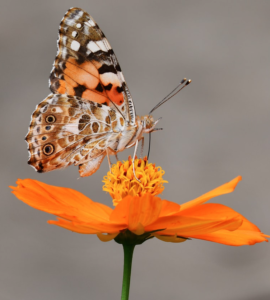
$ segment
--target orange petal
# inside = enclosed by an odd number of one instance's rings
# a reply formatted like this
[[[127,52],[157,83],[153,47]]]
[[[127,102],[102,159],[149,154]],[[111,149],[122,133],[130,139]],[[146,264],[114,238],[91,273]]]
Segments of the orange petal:
[[[265,238],[270,236],[268,236],[263,234],[264,233],[253,231],[239,230],[231,231],[225,230],[221,230],[212,233],[196,235],[192,236],[193,238],[205,240],[232,246],[253,245],[256,243],[264,242],[264,241],[268,242],[269,241]]]
[[[144,227],[141,223],[137,223],[139,224],[135,224],[137,225],[133,227],[133,230],[132,227],[129,228],[131,232],[132,231],[134,234],[138,235],[141,235],[145,233],[145,231]]]
[[[59,218],[58,217],[57,221],[52,220],[48,221],[49,224],[56,225],[66,229],[70,230],[74,232],[85,234],[94,234],[98,233],[98,231],[89,227],[86,227],[75,225],[73,222]]]
[[[162,207],[162,203],[161,199],[150,194],[146,194],[140,197],[134,196],[136,197],[129,196],[125,197],[116,207],[114,211],[113,211],[111,215],[110,220],[119,224],[126,224],[127,228],[131,231],[136,232],[142,232],[142,228],[155,221],[158,217],[160,213]]]
[[[104,234],[98,233],[97,236],[98,237],[100,241],[106,242],[110,241],[116,237],[119,233],[111,234]]]
[[[166,200],[162,200],[162,206],[161,211],[159,217],[167,216],[172,215],[180,211],[181,208],[179,204]]]
[[[122,230],[123,230],[127,228],[125,225],[116,223],[108,222],[94,222],[92,221],[88,223],[83,223],[81,222],[80,226],[85,226],[93,228],[99,232],[103,233],[107,233],[111,234],[118,233]]]
[[[104,222],[109,221],[109,217],[112,209],[102,204],[93,202],[92,200],[80,193],[72,189],[52,186],[35,180],[26,179],[17,181],[18,186],[13,189],[13,193],[21,200],[34,208],[72,220],[79,220],[85,222],[95,221]]]
[[[110,216],[110,221],[112,222],[125,224],[127,228],[128,224],[128,220],[129,208],[130,201],[132,198],[132,196],[127,196],[120,202],[119,203],[112,212]]]
[[[243,216],[242,215],[243,221],[243,222],[241,226],[240,225],[239,230],[255,231],[260,232],[260,229],[254,224],[247,219]]]
[[[244,217],[243,218],[243,222],[241,226],[237,230],[233,231],[222,230],[215,232],[207,234],[194,235],[193,237],[196,238],[210,241],[228,245],[235,246],[248,245],[252,245],[256,243],[264,242],[264,241],[268,242],[269,241],[265,238],[269,238],[270,236],[262,233],[259,228]]]
[[[213,232],[217,230],[225,229],[230,230],[234,230],[240,227],[243,221],[244,217],[235,211],[223,205],[219,204],[204,204],[176,213],[175,215],[158,218],[156,221],[145,228],[146,231],[150,231],[160,229],[165,229],[162,234],[174,233],[181,236],[188,237],[192,234],[206,233]]]
[[[181,205],[181,211],[185,210],[198,205],[202,204],[207,201],[215,197],[225,194],[233,192],[239,181],[243,179],[242,178],[240,175],[229,182],[224,184],[205,194],[195,199],[185,203]]]
[[[167,236],[163,235],[153,234],[153,236],[154,236],[160,240],[166,242],[179,243],[186,242],[184,241],[188,240],[183,238],[177,237],[177,235]]]
[[[158,218],[159,215],[162,207],[162,202],[160,198],[158,197],[153,196],[150,194],[145,194],[144,196],[140,197],[134,197],[130,200],[129,213],[129,224],[128,228],[132,231],[134,231],[138,229],[141,225],[146,226],[151,223]]]
[[[236,230],[240,226],[242,222],[242,218],[235,218],[223,220],[199,220],[201,219],[183,217],[181,222],[175,222],[167,227],[166,229],[159,232],[156,234],[169,235],[177,234],[177,236],[182,236],[186,238],[196,235],[205,233],[209,233],[224,229],[229,230]],[[160,227],[154,228],[150,226],[145,228],[146,231],[157,230],[162,228]]]
[[[176,215],[183,217],[185,216],[197,218],[208,220],[218,220],[237,217],[237,216],[241,216],[241,218],[245,218],[242,215],[235,211],[231,208],[221,204],[213,203],[207,203],[190,208],[183,211],[182,210]]]
[[[72,231],[80,233],[93,234],[102,233],[117,234],[122,230],[127,228],[118,224],[117,224],[94,222],[93,221],[88,223],[84,222],[79,222],[66,220],[58,217],[57,221],[53,220],[48,221],[49,224],[51,224],[59,226]]]
[[[48,197],[50,200],[50,196],[46,195],[47,193],[45,189],[44,192],[42,188],[37,192],[36,193],[37,186],[36,188],[37,182],[33,180],[32,184],[30,184],[31,180],[30,179],[26,179],[24,180],[18,180],[17,182],[18,186],[16,187],[11,187],[13,190],[13,194],[19,199],[31,206],[37,209],[43,210],[43,208],[46,204],[49,213],[59,212],[59,211],[51,201],[47,201]]]

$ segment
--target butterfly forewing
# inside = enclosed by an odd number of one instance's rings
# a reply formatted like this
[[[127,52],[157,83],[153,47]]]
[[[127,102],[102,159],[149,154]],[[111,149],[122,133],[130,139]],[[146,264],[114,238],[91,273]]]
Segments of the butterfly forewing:
[[[132,99],[116,57],[107,39],[94,20],[89,14],[78,8],[71,8],[65,15],[60,25],[58,43],[58,50],[57,54],[50,77],[50,89],[55,93],[66,94],[72,96],[78,96],[88,100],[107,105],[121,113],[125,120],[133,124],[135,123],[135,110]]]

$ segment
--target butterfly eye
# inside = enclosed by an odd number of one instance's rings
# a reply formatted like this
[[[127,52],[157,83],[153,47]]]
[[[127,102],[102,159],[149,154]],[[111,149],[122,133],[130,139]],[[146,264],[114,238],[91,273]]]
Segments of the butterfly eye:
[[[46,155],[51,155],[54,151],[54,146],[51,144],[46,144],[43,148],[43,153]]]
[[[54,115],[48,115],[45,120],[46,120],[47,123],[53,123],[57,120],[56,119]]]

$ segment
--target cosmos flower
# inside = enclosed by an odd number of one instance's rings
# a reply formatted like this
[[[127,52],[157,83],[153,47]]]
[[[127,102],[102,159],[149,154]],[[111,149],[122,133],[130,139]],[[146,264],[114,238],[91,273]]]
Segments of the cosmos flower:
[[[74,189],[52,186],[33,179],[17,180],[17,187],[11,187],[17,198],[35,208],[57,216],[58,220],[50,220],[48,224],[53,224],[78,233],[89,234],[96,234],[102,242],[114,239],[119,243],[124,244],[127,240],[135,245],[154,237],[166,242],[183,242],[189,239],[200,239],[233,246],[250,245],[266,241],[268,236],[262,233],[258,227],[249,221],[243,216],[229,207],[219,204],[206,202],[215,197],[232,192],[240,180],[240,176],[197,198],[188,202],[181,204],[166,200],[162,200],[158,195],[163,191],[165,180],[161,177],[165,174],[161,168],[149,163],[144,159],[135,159],[135,170],[138,181],[134,178],[131,158],[127,161],[116,163],[104,178],[104,191],[109,192],[113,199],[114,209],[103,204],[93,201]],[[181,194],[175,201],[181,202]]]

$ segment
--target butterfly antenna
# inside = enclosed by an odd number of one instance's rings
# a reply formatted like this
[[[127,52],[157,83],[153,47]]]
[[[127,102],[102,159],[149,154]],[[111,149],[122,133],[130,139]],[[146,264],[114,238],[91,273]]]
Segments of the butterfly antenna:
[[[187,80],[185,77],[177,86],[175,89],[174,89],[164,98],[149,112],[149,115],[160,106],[166,102],[178,93],[185,87],[191,83],[191,79]]]

